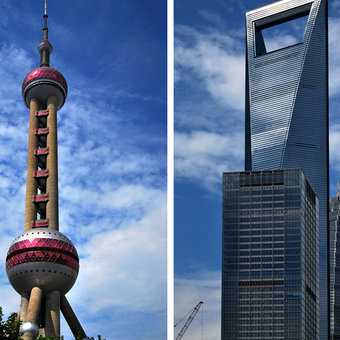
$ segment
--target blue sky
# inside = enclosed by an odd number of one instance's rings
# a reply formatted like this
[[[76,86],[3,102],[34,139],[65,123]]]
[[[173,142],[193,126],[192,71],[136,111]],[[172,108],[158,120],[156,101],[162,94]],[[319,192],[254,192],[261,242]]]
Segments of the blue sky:
[[[215,340],[220,338],[221,205],[221,184],[223,171],[240,171],[244,169],[244,97],[245,59],[245,12],[274,1],[256,0],[210,0],[175,1],[175,164],[175,304],[175,322],[200,301],[204,301],[203,330],[204,340]],[[340,171],[340,124],[339,111],[340,89],[340,52],[337,38],[340,33],[340,1],[331,0],[329,4],[330,120],[330,195],[336,194]],[[278,41],[284,41],[288,44],[296,43],[298,38],[293,27],[281,34],[279,39],[275,32],[269,38],[273,49]],[[201,337],[201,317],[196,317],[185,335],[187,340],[193,340]]]
[[[166,339],[166,1],[152,0],[146,2],[127,0],[122,2],[105,0],[94,1],[86,0],[48,0],[48,15],[49,39],[54,49],[51,56],[51,66],[62,72],[68,83],[69,91],[65,105],[58,113],[60,231],[69,236],[74,243],[80,256],[80,271],[77,282],[67,296],[86,332],[91,336],[101,335],[109,340],[140,339]],[[18,309],[20,298],[8,283],[5,268],[5,256],[13,239],[23,232],[28,130],[28,111],[21,96],[21,84],[27,73],[39,65],[38,45],[42,39],[44,0],[25,1],[5,0],[0,3],[0,198],[0,304],[7,316]],[[62,321],[62,332],[67,340],[72,338],[69,327]]]

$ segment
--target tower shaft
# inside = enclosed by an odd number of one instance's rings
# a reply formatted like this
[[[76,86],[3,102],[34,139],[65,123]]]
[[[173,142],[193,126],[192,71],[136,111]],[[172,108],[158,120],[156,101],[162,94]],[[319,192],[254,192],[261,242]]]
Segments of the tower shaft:
[[[56,230],[59,230],[58,197],[58,153],[57,130],[57,99],[54,95],[48,98],[47,107],[48,114],[47,119],[47,126],[48,130],[47,141],[47,146],[49,151],[47,157],[47,169],[49,174],[47,178],[46,189],[49,195],[49,199],[47,203],[46,210],[46,217],[49,221],[49,228]]]
[[[38,111],[41,106],[38,99],[32,98],[30,102],[30,113],[29,136],[27,171],[26,200],[25,223],[25,231],[35,227],[45,226],[54,230],[59,230],[58,215],[58,158],[57,135],[57,97],[53,95],[47,99],[47,109]]]
[[[53,95],[47,99],[47,106],[46,110],[38,110],[42,108],[37,98],[31,98],[30,105],[29,142],[28,151],[27,174],[26,199],[25,224],[25,231],[37,227],[44,226],[50,229],[59,230],[58,217],[58,167],[57,126],[57,97]],[[45,321],[39,333],[47,337],[60,335],[60,291],[52,291],[46,297],[46,301],[43,310],[46,314],[43,318]],[[37,315],[27,312],[23,319],[24,323],[25,321],[37,323]],[[32,292],[31,294],[30,303],[34,308],[40,310],[41,299],[32,301]],[[33,339],[31,332],[26,332],[24,339],[26,340]]]
[[[39,106],[39,101],[33,98],[30,103],[30,109],[29,132],[28,150],[27,167],[26,195],[25,216],[25,222],[24,231],[31,229],[32,225],[32,221],[36,219],[37,210],[35,205],[32,201],[32,197],[37,191],[37,182],[33,176],[33,172],[37,170],[37,159],[34,155],[34,151],[37,147],[37,142],[35,134],[35,129],[36,131],[38,127],[38,123],[37,119],[35,115],[38,110]]]

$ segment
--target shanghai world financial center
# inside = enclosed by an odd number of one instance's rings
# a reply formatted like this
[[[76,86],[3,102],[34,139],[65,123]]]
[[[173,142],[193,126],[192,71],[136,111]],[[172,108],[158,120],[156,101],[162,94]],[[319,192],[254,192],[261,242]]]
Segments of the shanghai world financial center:
[[[222,275],[222,339],[329,339],[329,317],[328,210],[329,191],[328,140],[328,59],[327,0],[282,0],[246,13],[246,67],[245,172],[223,174],[223,242]],[[303,25],[300,41],[288,46],[273,46],[267,38],[269,30],[291,24]]]

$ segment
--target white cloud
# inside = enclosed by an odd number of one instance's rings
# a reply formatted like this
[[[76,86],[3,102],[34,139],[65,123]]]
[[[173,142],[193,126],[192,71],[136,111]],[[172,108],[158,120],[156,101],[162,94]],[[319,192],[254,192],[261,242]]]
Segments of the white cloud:
[[[244,69],[245,71],[243,49],[240,48],[240,42],[227,34],[222,35],[216,34],[204,34],[188,28],[179,26],[176,30],[175,53],[175,74],[178,81],[186,77],[185,73],[189,70],[193,71],[213,98],[221,102],[226,108],[230,108],[236,110],[242,110],[244,107]]]
[[[329,154],[330,156],[330,162],[331,166],[339,172],[340,170],[340,125],[338,124],[332,124],[330,128],[329,142],[330,150]]]
[[[179,132],[175,133],[175,164],[176,178],[186,178],[193,179],[201,183],[206,189],[214,191],[220,187],[221,180],[223,171],[238,171],[243,167],[244,143],[244,138],[243,133],[238,131],[224,135],[212,132],[200,131],[192,131],[191,133]]]
[[[223,19],[221,15],[204,9],[203,9],[199,11],[200,16],[206,21],[213,25],[223,25]]]
[[[82,276],[77,284],[79,289],[69,294],[72,298],[84,307],[91,305],[91,309],[94,314],[103,309],[117,307],[134,311],[144,309],[151,311],[159,311],[165,304],[166,295],[165,288],[166,281],[165,270],[165,248],[166,244],[164,224],[166,220],[165,204],[165,193],[159,193],[155,202],[150,205],[147,213],[139,220],[130,219],[126,221],[117,230],[113,225],[111,231],[99,232],[94,235],[84,244],[79,247],[81,257],[81,270]]]
[[[85,238],[85,242],[76,245],[80,258],[80,273],[74,288],[68,294],[68,299],[73,308],[78,311],[78,316],[91,335],[101,334],[111,340],[121,339],[112,326],[121,323],[119,315],[125,315],[126,320],[130,320],[131,315],[147,313],[150,320],[154,314],[164,316],[155,320],[155,336],[148,335],[149,327],[140,332],[140,339],[159,339],[160,331],[165,329],[166,287],[166,228],[166,192],[161,190],[153,190],[151,199],[147,189],[145,189],[145,195],[138,196],[138,203],[135,199],[133,191],[127,193],[127,198],[130,194],[132,199],[127,199],[132,205],[138,204],[143,206],[144,212],[141,218],[135,218],[129,212],[116,227],[113,220],[109,218],[107,214],[97,220],[93,220],[90,225],[82,225],[79,231]],[[66,336],[70,334],[68,328],[63,332]],[[97,209],[102,202],[98,201]],[[138,317],[135,322],[140,322]]]
[[[220,323],[221,313],[220,309],[221,301],[221,287],[220,272],[216,271],[202,271],[183,276],[178,276],[175,280],[175,317],[175,323],[180,321],[199,301],[203,301],[203,305],[186,332],[185,337],[186,340],[196,340],[201,338],[202,324],[202,311],[203,313],[203,338],[206,340],[215,340],[220,338]],[[180,323],[175,327],[175,336],[179,333],[185,322],[188,316]]]
[[[203,33],[185,26],[178,26],[176,30],[175,53],[175,71],[177,75],[176,87],[180,93],[176,96],[175,130],[175,171],[176,181],[185,178],[199,183],[207,189],[215,192],[220,185],[223,171],[236,171],[243,168],[244,146],[243,125],[244,115],[240,114],[244,108],[244,50],[242,41],[234,35],[220,34],[215,31],[209,30]],[[204,11],[200,13],[205,19],[218,23],[220,17]]]
[[[340,49],[338,39],[340,32],[340,20],[334,17],[329,19],[329,26],[328,24],[329,30],[329,87],[330,95],[334,97],[340,93]]]

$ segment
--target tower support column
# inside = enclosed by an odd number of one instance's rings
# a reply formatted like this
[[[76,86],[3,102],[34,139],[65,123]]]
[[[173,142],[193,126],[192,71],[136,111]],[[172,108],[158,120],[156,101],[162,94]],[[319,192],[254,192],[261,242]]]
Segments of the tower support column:
[[[25,323],[22,326],[22,331],[24,332],[23,336],[23,340],[33,340],[37,335],[38,330],[37,321],[42,298],[42,289],[39,287],[33,287],[31,291],[30,297],[28,305]]]
[[[57,97],[53,95],[48,98],[47,105],[47,109],[49,112],[47,119],[47,126],[49,129],[49,133],[47,136],[47,145],[49,149],[49,153],[47,159],[47,166],[49,171],[49,175],[47,179],[47,184],[46,188],[49,195],[49,200],[47,204],[46,211],[46,216],[49,220],[49,228],[56,230],[60,229],[59,228],[58,199],[58,162],[57,139]]]
[[[61,302],[61,310],[72,332],[75,337],[79,335],[82,339],[88,339],[80,323],[73,310],[68,301],[64,295],[62,295],[60,300]]]
[[[24,231],[31,229],[32,221],[36,219],[37,210],[35,205],[32,201],[32,197],[37,191],[37,184],[35,179],[33,176],[33,171],[37,170],[37,159],[34,155],[34,151],[37,147],[37,139],[35,135],[35,131],[38,127],[38,121],[35,115],[39,108],[39,101],[33,97],[30,102],[30,112],[29,131],[28,150],[27,171],[26,194],[25,217],[25,222]]]
[[[29,294],[25,293],[24,292],[21,296],[20,312],[18,314],[18,319],[19,321],[24,322],[26,321],[26,317],[28,305],[29,299]]]
[[[46,336],[48,339],[51,335],[55,338],[59,336],[60,336],[60,292],[58,291],[53,291],[48,294],[46,298],[46,325],[45,330]]]

